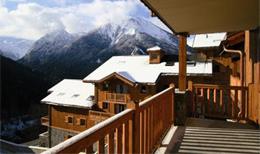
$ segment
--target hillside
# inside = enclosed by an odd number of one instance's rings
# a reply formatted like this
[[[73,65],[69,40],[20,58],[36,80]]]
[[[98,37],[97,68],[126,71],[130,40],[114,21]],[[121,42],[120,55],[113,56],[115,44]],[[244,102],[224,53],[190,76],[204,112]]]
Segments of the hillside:
[[[37,109],[33,110],[33,106],[37,106],[40,104],[40,100],[45,96],[48,88],[49,88],[50,84],[39,74],[26,67],[21,65],[10,59],[0,56],[1,72],[1,120],[3,121],[12,117],[15,117],[27,114],[36,114],[34,115],[45,114],[43,113],[37,113]]]

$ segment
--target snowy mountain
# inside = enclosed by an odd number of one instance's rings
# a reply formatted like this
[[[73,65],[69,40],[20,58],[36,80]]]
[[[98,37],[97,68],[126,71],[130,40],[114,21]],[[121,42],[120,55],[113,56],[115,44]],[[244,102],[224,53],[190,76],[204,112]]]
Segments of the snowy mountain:
[[[34,70],[40,71],[51,77],[53,81],[57,81],[63,78],[82,78],[84,77],[112,56],[117,55],[140,55],[147,54],[145,49],[158,45],[168,54],[178,54],[177,45],[177,37],[156,26],[150,22],[140,18],[131,18],[117,23],[111,23],[107,24],[79,37],[77,37],[64,31],[55,32],[46,35],[39,40],[35,42],[31,50],[20,62],[30,67]]]
[[[31,47],[33,43],[33,41],[24,39],[9,37],[0,37],[0,55],[10,58],[14,60],[16,60],[22,58],[27,52]]]
[[[144,33],[154,37],[170,44],[174,43],[176,47],[177,45],[176,39],[171,36],[173,35],[169,33],[150,22],[145,19],[141,18],[129,18],[131,19],[124,20],[120,22],[116,23],[111,23],[102,27],[100,31],[103,33],[107,33],[110,37],[112,39],[112,43],[116,44],[123,36],[128,35],[134,35],[138,33]]]
[[[76,38],[71,34],[70,34],[64,30],[59,30],[47,34],[35,42],[32,47],[30,51],[24,57],[27,61],[29,63],[32,61],[36,60],[40,63],[44,63],[45,59],[50,56],[58,54],[63,51],[67,49]]]

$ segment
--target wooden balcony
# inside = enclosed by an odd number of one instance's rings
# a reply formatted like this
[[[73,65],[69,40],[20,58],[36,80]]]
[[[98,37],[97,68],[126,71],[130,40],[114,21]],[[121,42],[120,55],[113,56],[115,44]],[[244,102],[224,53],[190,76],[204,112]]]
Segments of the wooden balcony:
[[[103,92],[103,96],[101,96],[102,100],[103,102],[103,100],[106,101],[115,102],[124,103],[128,103],[126,102],[130,101],[130,96],[129,94],[117,93]]]
[[[97,153],[150,153],[154,151],[165,133],[171,126],[174,120],[174,88],[172,85],[171,87],[153,96],[138,104],[128,103],[128,108],[122,112],[113,116],[85,131],[67,140],[48,150],[43,153],[78,153],[84,151],[88,153],[93,153],[93,145],[97,145]]]
[[[207,84],[193,84],[192,89],[192,93],[193,97],[192,102],[192,112],[195,117],[201,115],[208,117],[220,118],[229,119],[245,119],[246,115],[247,102],[248,98],[248,89],[247,87],[235,86],[213,85]]]
[[[41,117],[41,125],[45,126],[49,126],[49,117],[47,116],[43,116],[45,117]]]

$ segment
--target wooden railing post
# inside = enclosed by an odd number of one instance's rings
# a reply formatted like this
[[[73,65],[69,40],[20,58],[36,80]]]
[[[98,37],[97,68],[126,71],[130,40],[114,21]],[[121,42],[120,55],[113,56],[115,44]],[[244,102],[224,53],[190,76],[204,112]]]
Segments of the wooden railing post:
[[[171,102],[171,122],[173,125],[175,120],[175,116],[174,113],[175,115],[174,106],[174,101],[175,87],[174,89],[175,85],[172,83],[168,86],[173,88]]]
[[[190,79],[188,82],[188,91],[189,99],[185,102],[187,102],[188,114],[189,115],[193,115],[194,114],[194,110],[193,109],[195,105],[194,104],[194,98],[193,87],[193,83]]]
[[[193,82],[189,80],[188,83],[188,90],[191,91],[192,91]]]
[[[131,153],[140,153],[140,120],[139,103],[137,102],[130,102],[127,104],[127,108],[134,109],[134,113],[132,123],[129,123],[129,125],[132,125],[132,131],[130,131],[129,137],[133,138],[132,139],[132,144],[130,143],[128,144],[133,145],[131,146],[133,147],[129,146],[129,150],[133,152]]]

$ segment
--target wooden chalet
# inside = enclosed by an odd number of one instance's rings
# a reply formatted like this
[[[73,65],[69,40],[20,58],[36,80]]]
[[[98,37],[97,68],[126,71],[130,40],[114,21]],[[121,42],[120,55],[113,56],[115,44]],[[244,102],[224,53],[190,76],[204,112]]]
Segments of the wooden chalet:
[[[65,79],[60,82],[48,90],[50,94],[41,101],[43,103],[48,105],[48,115],[41,118],[42,125],[47,126],[48,128],[48,133],[45,133],[44,137],[40,136],[41,139],[40,144],[44,146],[53,146],[83,131],[104,120],[112,116],[113,114],[97,112],[96,109],[94,99],[94,85],[90,83],[83,83],[82,80],[69,79]]]
[[[153,16],[157,17],[169,27],[179,38],[179,54],[178,69],[178,83],[173,84],[160,90],[152,90],[153,92],[149,98],[143,97],[137,102],[133,101],[126,104],[125,110],[109,118],[48,150],[43,153],[78,153],[82,152],[89,153],[202,153],[260,153],[260,133],[259,129],[260,121],[260,27],[260,4],[259,0],[252,0],[248,1],[240,0],[200,0],[190,1],[168,0],[161,1],[155,0],[141,0],[141,2],[151,10]],[[220,70],[224,69],[229,70],[228,77],[230,82],[209,84],[195,82],[188,79],[189,71],[189,62],[187,62],[186,42],[189,35],[195,35],[213,33],[219,33],[225,32],[225,38],[219,42],[218,46],[211,47],[205,46],[200,46],[196,48],[197,56],[203,59],[211,59],[219,64],[215,69]],[[97,81],[92,80],[91,75],[85,78],[84,81],[95,83],[95,94],[102,92],[102,85],[106,85],[106,81],[113,82],[119,81],[129,86],[136,86],[133,81],[138,81],[138,78],[134,78],[130,71],[126,74],[120,71],[106,72],[107,68],[104,72],[108,73],[97,78]],[[112,97],[117,99],[115,95],[108,94],[108,98],[105,93],[101,98],[96,98],[99,104]],[[162,62],[158,59],[164,54],[153,53],[161,56],[157,56],[153,55],[147,59],[152,59],[151,63]],[[116,93],[116,89],[109,91],[110,86],[105,86],[106,91]],[[129,96],[125,97],[119,96],[120,100],[128,100]],[[136,67],[136,69],[142,71],[142,67]],[[124,91],[124,87],[119,87],[120,91]],[[166,78],[162,83],[168,83]],[[116,110],[108,108],[109,112]],[[153,75],[149,75],[147,79]]]
[[[178,80],[178,62],[168,61],[160,47],[155,47],[148,49],[149,56],[114,56],[89,75],[83,80],[77,80],[65,79],[57,84],[49,90],[50,94],[41,101],[44,103],[49,105],[49,115],[42,118],[42,124],[48,127],[49,142],[44,145],[48,145],[53,146],[93,126],[106,119],[127,109],[129,104],[142,102],[144,100],[169,87],[172,83],[177,84]],[[193,60],[188,67],[189,79],[196,83],[201,77],[211,83],[216,78],[212,77],[212,61],[194,62]],[[142,68],[141,71],[135,68]],[[200,81],[203,82],[202,78]]]

